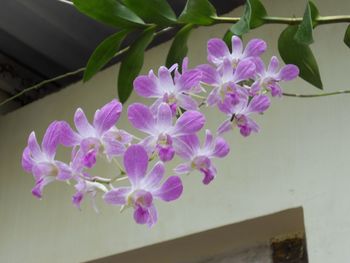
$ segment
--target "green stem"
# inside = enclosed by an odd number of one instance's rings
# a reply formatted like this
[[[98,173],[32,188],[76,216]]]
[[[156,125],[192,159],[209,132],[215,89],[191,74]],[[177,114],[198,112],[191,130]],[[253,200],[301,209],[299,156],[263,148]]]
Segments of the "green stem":
[[[338,91],[326,93],[314,94],[297,94],[287,93],[283,93],[283,96],[291,97],[302,98],[309,98],[322,97],[335,95],[346,94],[350,93],[350,90],[342,90]]]

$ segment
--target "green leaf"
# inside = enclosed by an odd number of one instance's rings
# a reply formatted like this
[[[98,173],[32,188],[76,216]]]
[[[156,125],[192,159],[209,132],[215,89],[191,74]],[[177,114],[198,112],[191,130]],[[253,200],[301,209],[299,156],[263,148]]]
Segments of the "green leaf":
[[[128,99],[133,89],[133,81],[139,73],[142,67],[144,59],[144,53],[146,48],[150,44],[154,37],[155,27],[150,27],[143,31],[141,35],[130,47],[128,51],[121,64],[118,77],[118,92],[119,100],[123,103]]]
[[[295,38],[298,42],[306,44],[310,44],[314,42],[313,37],[313,29],[317,24],[317,19],[319,16],[319,12],[317,8],[313,2],[312,1],[308,1],[302,22],[299,24],[298,29],[295,35]]]
[[[125,29],[126,28],[132,28],[137,27],[144,26],[144,21],[129,9],[116,0],[73,0],[74,5],[79,11],[92,18],[103,23],[116,27]]]
[[[188,51],[187,42],[189,35],[193,27],[193,25],[192,24],[188,24],[178,31],[173,41],[167,56],[166,62],[166,66],[169,67],[176,63],[182,64],[181,63],[181,62],[186,55]]]
[[[295,26],[288,26],[281,34],[278,41],[278,46],[279,52],[283,60],[287,64],[294,64],[299,67],[300,73],[300,77],[311,84],[320,89],[323,89],[323,87],[317,63],[312,51],[308,45],[296,41],[294,37],[296,32],[297,32],[298,26],[294,25]]]
[[[210,25],[214,22],[214,18],[217,17],[216,10],[214,6],[207,0],[188,0],[186,5],[180,16],[178,21],[182,23],[191,23],[197,25]]]
[[[120,31],[105,39],[103,42],[101,42],[90,57],[85,70],[83,80],[87,81],[93,77],[100,69],[110,61],[119,49],[121,44],[128,32],[129,31]]]
[[[267,15],[267,12],[260,0],[247,0],[245,6],[244,12],[242,16],[238,22],[232,26],[230,30],[231,30],[233,34],[238,35],[242,35],[246,33],[251,29],[257,28],[265,23],[264,19]]]
[[[161,26],[167,26],[176,23],[177,18],[175,14],[171,7],[166,0],[124,0],[123,3],[141,17],[145,22],[150,23],[154,23]]]
[[[223,35],[223,40],[229,48],[230,50],[232,47],[232,41],[231,41],[233,34],[230,30],[227,30],[224,36]]]
[[[350,49],[350,24],[347,28],[347,29],[344,36],[344,42]]]

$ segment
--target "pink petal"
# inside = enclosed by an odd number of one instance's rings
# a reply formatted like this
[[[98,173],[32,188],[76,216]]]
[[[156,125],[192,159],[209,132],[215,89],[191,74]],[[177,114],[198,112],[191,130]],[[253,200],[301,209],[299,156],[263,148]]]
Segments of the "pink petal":
[[[188,95],[183,94],[179,94],[177,97],[178,102],[178,106],[186,110],[198,110],[198,106],[197,102],[193,98]]]
[[[127,197],[131,190],[131,188],[129,187],[120,187],[110,190],[109,192],[105,193],[103,197],[104,201],[108,204],[115,205],[123,205],[127,203]]]
[[[186,174],[190,173],[192,170],[191,165],[188,163],[182,163],[184,164],[180,164],[173,169],[175,170],[173,170],[175,174],[179,175]]]
[[[22,167],[26,172],[30,173],[32,172],[32,168],[34,163],[31,156],[31,152],[29,148],[30,147],[26,147],[23,152],[22,157],[22,162],[21,160]]]
[[[183,186],[180,177],[176,176],[170,176],[158,190],[154,192],[154,196],[158,197],[164,201],[172,201],[178,199],[182,193],[183,189]]]
[[[235,58],[239,58],[242,54],[243,50],[243,44],[241,39],[237,36],[232,36],[231,40],[232,46],[232,54]]]
[[[299,70],[297,66],[291,64],[287,64],[289,65],[284,66],[281,70],[279,74],[279,78],[282,80],[287,81],[293,80],[295,78],[299,75]]]
[[[212,144],[213,140],[213,136],[211,132],[209,131],[211,130],[206,129],[205,134],[204,148],[210,148]]]
[[[227,142],[222,138],[218,137],[215,141],[215,147],[213,153],[214,156],[220,158],[224,157],[229,153],[230,149],[230,148]]]
[[[230,54],[230,53],[227,46],[223,40],[216,38],[214,38],[208,41],[207,49],[208,55],[208,60],[214,64],[218,62],[218,60],[222,60],[223,57],[231,55]]]
[[[159,68],[158,75],[160,84],[162,89],[169,90],[169,87],[173,87],[174,86],[174,82],[172,77],[171,74],[170,70],[163,66]]]
[[[256,95],[258,96],[254,96],[250,102],[247,109],[247,112],[252,112],[261,113],[265,111],[269,108],[270,104],[270,99],[268,96],[264,95]]]
[[[201,71],[201,81],[205,83],[210,85],[219,83],[220,82],[218,73],[214,67],[208,64],[204,64],[197,66],[197,69]]]
[[[247,57],[255,56],[259,56],[266,51],[267,46],[266,42],[260,39],[253,39],[249,41],[244,51],[244,56]]]
[[[81,136],[72,130],[72,129],[68,123],[64,121],[61,121],[61,130],[60,139],[60,143],[67,147],[75,146],[79,144],[81,140]]]
[[[55,155],[58,144],[60,140],[61,128],[61,123],[57,121],[52,122],[47,129],[43,138],[42,145],[42,149],[46,154],[49,158],[53,159]]]
[[[201,79],[201,73],[199,70],[193,69],[195,70],[190,70],[182,74],[178,79],[176,84],[177,90],[178,91],[187,91],[194,87],[198,85]]]
[[[126,151],[124,157],[124,166],[129,179],[133,186],[137,186],[141,179],[145,177],[147,169],[148,163],[148,157],[147,153],[143,147],[139,145],[131,145]]]
[[[277,72],[279,67],[279,61],[277,57],[275,56],[273,56],[270,61],[270,63],[269,63],[267,72],[270,72],[268,73],[273,74]]]
[[[160,182],[163,177],[165,172],[165,168],[163,163],[161,162],[157,162],[152,169],[147,175],[144,179],[144,181],[143,181],[145,189],[153,189],[153,188],[158,186]]]
[[[57,180],[64,181],[68,180],[72,178],[72,172],[69,166],[63,162],[57,161],[55,163],[58,168],[59,171],[56,177]]]
[[[157,126],[160,130],[164,130],[172,126],[172,111],[168,104],[165,103],[161,103],[158,108],[157,117]]]
[[[155,121],[151,111],[148,107],[142,104],[138,103],[132,103],[128,108],[128,119],[135,128],[147,133],[152,133],[153,129],[155,125]]]
[[[177,136],[181,135],[192,134],[198,131],[204,126],[205,122],[205,118],[203,114],[197,111],[187,111],[183,114],[182,114],[176,122],[174,129],[174,134],[178,135]]]
[[[100,134],[102,134],[107,131],[116,124],[121,114],[122,110],[122,104],[118,101],[115,99],[103,106],[101,109],[97,110],[95,114],[93,123],[95,128],[99,133]]]
[[[140,206],[139,206],[134,210],[134,214],[133,216],[136,223],[141,224],[145,224],[149,222],[151,217],[150,216],[149,210]]]
[[[154,74],[151,70],[148,76],[143,75],[136,78],[133,83],[136,93],[140,96],[148,98],[155,98],[160,97],[164,94],[163,93],[160,87],[158,86],[156,76],[155,78]]]
[[[219,135],[220,135],[229,131],[232,130],[233,127],[231,121],[229,120],[224,121],[218,128],[217,131]]]
[[[241,81],[250,79],[251,78],[255,75],[255,71],[256,67],[254,63],[252,61],[248,60],[244,60],[240,62],[239,62],[235,71],[233,78],[236,83]]]
[[[28,147],[30,151],[33,158],[35,159],[39,159],[43,157],[41,150],[36,138],[35,132],[34,131],[29,135],[28,142]]]
[[[87,137],[92,136],[95,134],[95,130],[88,121],[85,115],[85,114],[81,108],[78,108],[75,113],[74,118],[74,122],[76,127],[78,131],[83,137]]]

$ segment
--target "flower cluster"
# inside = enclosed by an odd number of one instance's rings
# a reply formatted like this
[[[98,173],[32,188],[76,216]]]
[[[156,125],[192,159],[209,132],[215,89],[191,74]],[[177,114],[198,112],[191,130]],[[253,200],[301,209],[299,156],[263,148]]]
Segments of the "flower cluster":
[[[252,39],[244,49],[240,38],[232,36],[232,52],[221,39],[211,39],[208,43],[208,64],[200,65],[192,69],[188,69],[188,59],[184,59],[181,72],[176,64],[169,68],[160,67],[157,75],[151,70],[149,74],[137,77],[134,82],[134,88],[137,94],[154,100],[150,106],[134,103],[127,108],[127,117],[133,127],[146,135],[141,139],[124,130],[117,128],[116,124],[122,112],[122,104],[115,99],[96,111],[91,124],[81,108],[77,109],[74,118],[75,130],[66,121],[54,121],[48,128],[43,138],[41,147],[38,143],[34,131],[29,135],[28,144],[23,153],[22,164],[25,171],[33,174],[36,183],[31,193],[38,198],[42,197],[44,187],[53,181],[74,182],[75,192],[72,198],[72,203],[79,208],[85,197],[91,198],[94,208],[97,209],[94,201],[96,196],[101,193],[105,203],[120,206],[122,210],[126,208],[133,208],[135,221],[140,224],[154,225],[157,220],[157,211],[155,207],[155,200],[159,199],[167,202],[175,200],[181,196],[183,189],[181,176],[197,170],[203,177],[202,181],[206,186],[214,179],[217,173],[214,163],[214,158],[222,158],[228,155],[230,148],[221,135],[237,127],[244,137],[259,131],[259,125],[252,119],[253,114],[266,112],[270,105],[270,95],[279,97],[283,94],[279,82],[293,80],[300,73],[295,65],[287,65],[279,69],[278,58],[272,57],[267,70],[260,56],[266,49],[266,43],[259,39]],[[214,133],[206,128],[204,142],[200,143],[199,132],[203,130],[206,120],[204,114],[199,110],[204,107],[216,107],[223,115],[223,122]],[[106,177],[94,176],[89,173],[89,169],[94,167],[99,158],[104,158],[108,161],[117,165],[119,172],[112,176]],[[56,150],[60,144],[71,149],[71,160],[68,164],[55,159]],[[176,154],[182,161],[173,171],[173,175],[164,179],[166,163],[171,161]],[[130,186],[115,186],[118,182],[128,180]],[[148,171],[148,166],[152,161],[153,167]]]

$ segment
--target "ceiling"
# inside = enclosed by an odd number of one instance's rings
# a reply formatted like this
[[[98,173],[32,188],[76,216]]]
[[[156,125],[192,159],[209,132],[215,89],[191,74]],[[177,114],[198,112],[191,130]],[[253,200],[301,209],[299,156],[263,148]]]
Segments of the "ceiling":
[[[116,31],[116,29],[99,23],[80,13],[71,5],[55,0],[1,0],[0,17],[0,94],[2,99],[16,94],[25,88],[41,81],[85,66],[89,57],[98,44],[105,38]],[[27,93],[16,99],[16,108],[31,102],[52,92],[56,91],[81,78],[80,74],[47,85],[43,88]],[[215,6],[219,14],[226,13],[242,4],[244,0],[217,0],[211,1]],[[187,0],[170,0],[169,2],[177,14],[181,12]],[[171,32],[154,41],[156,45],[169,39],[175,32]]]

